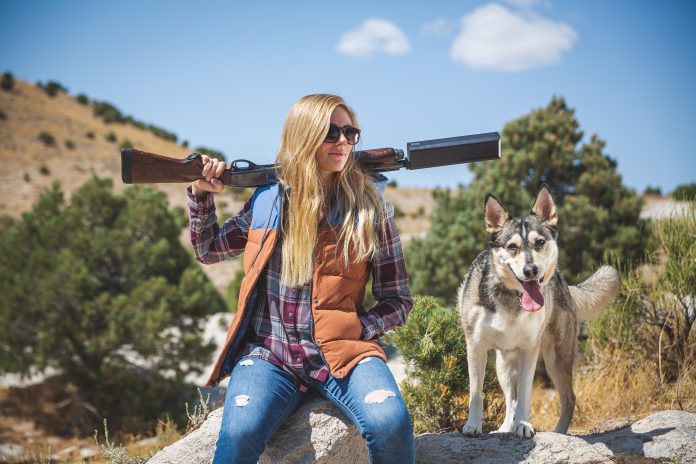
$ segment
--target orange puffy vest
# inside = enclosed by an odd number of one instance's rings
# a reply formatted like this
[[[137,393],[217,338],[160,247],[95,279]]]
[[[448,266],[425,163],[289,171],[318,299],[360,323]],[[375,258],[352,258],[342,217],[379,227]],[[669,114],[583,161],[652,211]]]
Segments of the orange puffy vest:
[[[313,256],[314,265],[312,275],[311,309],[313,340],[328,365],[331,375],[337,378],[344,378],[361,359],[375,355],[386,361],[385,353],[375,340],[361,340],[362,325],[358,317],[358,309],[362,303],[369,270],[368,261],[350,263],[346,268],[342,258],[336,254],[338,227],[320,228]],[[226,341],[206,385],[210,387],[219,384],[233,369],[232,363],[236,358],[249,325],[256,298],[265,298],[256,291],[256,284],[274,249],[280,233],[281,216],[282,188],[280,184],[258,188],[252,198],[251,213],[252,219],[243,256],[244,277],[240,289],[237,312],[227,331]]]

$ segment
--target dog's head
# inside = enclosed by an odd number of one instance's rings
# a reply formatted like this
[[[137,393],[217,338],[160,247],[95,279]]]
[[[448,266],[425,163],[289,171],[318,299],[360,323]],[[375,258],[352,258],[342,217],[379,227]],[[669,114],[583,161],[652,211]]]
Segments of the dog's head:
[[[531,214],[524,217],[510,217],[507,211],[491,193],[486,197],[485,208],[486,229],[490,235],[490,245],[496,273],[505,287],[520,292],[521,296],[520,300],[523,308],[531,312],[537,311],[543,307],[544,299],[541,289],[552,277],[555,271],[558,255],[557,238],[557,211],[548,186],[544,184],[541,188],[532,207]]]

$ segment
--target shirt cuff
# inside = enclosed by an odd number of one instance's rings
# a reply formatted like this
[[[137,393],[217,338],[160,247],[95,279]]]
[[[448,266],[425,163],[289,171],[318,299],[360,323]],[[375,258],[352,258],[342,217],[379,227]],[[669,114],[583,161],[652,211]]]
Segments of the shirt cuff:
[[[214,202],[213,201],[214,195],[210,192],[206,192],[206,195],[202,196],[198,196],[193,194],[190,184],[186,191],[187,191],[188,203],[189,207],[197,211],[201,211],[209,209],[213,206]]]
[[[375,317],[368,312],[357,314],[362,326],[361,337],[362,340],[370,340],[374,338],[378,337],[382,335],[382,330],[378,323],[381,322],[378,317]]]

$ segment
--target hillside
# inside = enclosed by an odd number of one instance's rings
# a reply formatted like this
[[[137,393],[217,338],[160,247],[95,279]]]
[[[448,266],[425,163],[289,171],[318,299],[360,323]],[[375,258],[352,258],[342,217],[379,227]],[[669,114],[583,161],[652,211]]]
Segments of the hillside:
[[[121,180],[120,144],[127,140],[135,147],[177,158],[184,158],[192,151],[174,142],[166,140],[128,123],[106,123],[93,115],[92,104],[80,104],[75,97],[61,91],[51,98],[41,87],[16,79],[12,91],[0,90],[0,110],[5,116],[0,122],[0,215],[20,216],[22,212],[29,210],[43,190],[57,180],[68,197],[94,173],[101,177],[112,177],[116,193],[127,187]],[[389,187],[384,195],[404,214],[397,221],[404,243],[427,232],[429,225],[428,216],[434,205],[430,189],[408,189]],[[224,290],[239,267],[237,260],[214,267],[202,266],[220,291]],[[170,206],[186,206],[185,184],[152,184],[167,194]],[[227,191],[216,196],[216,203],[223,216],[236,213],[241,206],[242,202]],[[52,145],[45,144],[38,136],[43,132],[52,135],[55,141]],[[188,247],[188,233],[182,230],[182,241]],[[115,141],[106,140],[109,133],[115,134]]]

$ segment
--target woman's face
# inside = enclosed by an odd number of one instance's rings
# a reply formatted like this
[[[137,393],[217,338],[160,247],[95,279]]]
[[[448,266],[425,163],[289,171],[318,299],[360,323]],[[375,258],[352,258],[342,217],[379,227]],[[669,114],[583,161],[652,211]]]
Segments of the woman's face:
[[[340,172],[344,167],[353,146],[348,144],[344,134],[342,132],[338,138],[334,143],[323,142],[316,153],[316,158],[319,172],[322,177],[329,174]],[[353,125],[351,119],[347,111],[341,107],[337,107],[333,112],[330,119],[330,123],[340,127]]]

